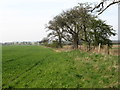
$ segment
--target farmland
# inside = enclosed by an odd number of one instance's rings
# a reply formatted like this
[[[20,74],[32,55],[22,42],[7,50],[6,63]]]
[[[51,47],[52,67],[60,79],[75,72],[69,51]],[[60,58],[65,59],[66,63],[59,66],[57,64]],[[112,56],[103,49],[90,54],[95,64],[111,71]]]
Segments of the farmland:
[[[65,51],[60,52],[56,52],[51,48],[46,48],[42,46],[3,46],[2,49],[2,84],[3,88],[101,88],[118,87],[118,58],[117,56],[109,55],[105,55],[93,53],[84,52],[79,50],[75,50],[64,52]]]

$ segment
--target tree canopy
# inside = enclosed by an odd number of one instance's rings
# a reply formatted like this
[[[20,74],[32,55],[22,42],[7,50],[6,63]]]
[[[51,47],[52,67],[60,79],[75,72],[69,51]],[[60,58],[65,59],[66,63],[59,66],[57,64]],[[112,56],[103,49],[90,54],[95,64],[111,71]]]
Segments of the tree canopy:
[[[71,41],[74,49],[77,49],[79,44],[80,44],[80,41],[83,41],[87,46],[89,51],[91,45],[97,46],[100,42],[103,46],[105,44],[109,44],[110,46],[111,40],[109,38],[110,36],[115,35],[114,31],[112,27],[112,26],[106,24],[105,21],[103,21],[96,16],[92,14],[91,13],[91,8],[89,4],[85,3],[84,3],[79,4],[79,5],[72,8],[68,10],[64,11],[55,17],[50,21],[49,22],[47,26],[48,30],[52,31],[49,33],[48,37],[52,35],[53,37],[57,37],[59,44],[60,47],[62,47],[62,40]]]

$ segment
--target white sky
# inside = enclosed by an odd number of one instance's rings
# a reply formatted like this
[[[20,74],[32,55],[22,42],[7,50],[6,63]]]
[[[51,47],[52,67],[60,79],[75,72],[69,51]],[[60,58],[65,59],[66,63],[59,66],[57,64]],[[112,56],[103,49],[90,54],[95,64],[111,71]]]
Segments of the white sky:
[[[42,39],[43,37],[47,36],[47,33],[45,28],[45,24],[47,24],[52,18],[60,13],[64,10],[71,8],[77,5],[82,2],[94,2],[99,0],[0,0],[0,42],[4,42],[19,41],[38,41]],[[110,26],[111,24],[116,31],[118,27],[118,9],[117,5],[113,5],[115,6],[112,6],[103,13],[100,17],[101,18],[106,21]],[[110,38],[112,39],[118,39],[117,36],[115,37]]]

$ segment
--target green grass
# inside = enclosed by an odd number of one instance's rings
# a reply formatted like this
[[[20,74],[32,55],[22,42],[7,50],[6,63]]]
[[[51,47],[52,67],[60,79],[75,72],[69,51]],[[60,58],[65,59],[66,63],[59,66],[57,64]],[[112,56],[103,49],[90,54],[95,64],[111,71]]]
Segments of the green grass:
[[[120,49],[120,47],[112,47],[114,48],[110,48],[113,49]]]
[[[59,52],[59,53],[50,48],[45,48],[41,46],[3,46],[2,64],[3,76],[3,82],[2,84],[3,88],[95,88],[114,87],[118,87],[118,68],[117,70],[118,63],[117,56],[112,56],[108,55],[106,56],[99,54],[95,54],[84,52],[77,50],[75,50],[67,52]]]

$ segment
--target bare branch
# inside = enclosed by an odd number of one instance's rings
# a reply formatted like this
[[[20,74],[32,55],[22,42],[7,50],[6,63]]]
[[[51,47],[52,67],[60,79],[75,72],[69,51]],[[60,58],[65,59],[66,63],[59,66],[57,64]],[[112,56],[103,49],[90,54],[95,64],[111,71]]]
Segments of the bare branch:
[[[91,11],[92,12],[96,9],[100,9],[95,12],[99,12],[98,15],[100,15],[102,13],[108,8],[112,5],[115,4],[120,3],[120,0],[112,0],[111,4],[110,2],[105,8],[104,3],[111,0],[105,0],[101,1],[101,3],[94,7]]]
[[[119,1],[113,2],[111,3],[99,13],[97,14],[100,15],[102,13],[108,8],[112,5],[115,4],[120,3],[120,0]]]

